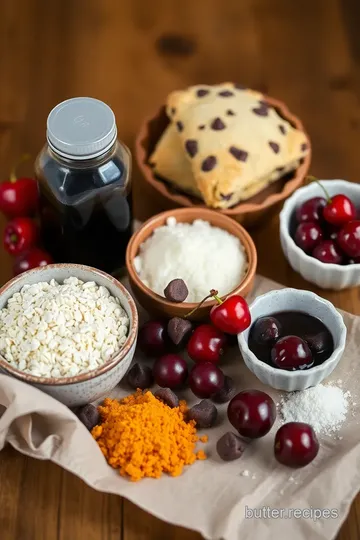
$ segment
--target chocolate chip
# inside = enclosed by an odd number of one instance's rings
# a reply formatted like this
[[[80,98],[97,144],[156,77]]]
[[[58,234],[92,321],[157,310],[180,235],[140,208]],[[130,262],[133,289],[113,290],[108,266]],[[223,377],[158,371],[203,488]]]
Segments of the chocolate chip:
[[[218,93],[218,95],[222,97],[229,97],[234,96],[233,92],[232,92],[228,90],[225,90]]]
[[[209,90],[205,89],[198,89],[196,93],[197,97],[203,97],[207,95],[208,93],[209,95]]]
[[[236,392],[236,389],[234,380],[230,377],[229,376],[225,376],[224,380],[224,384],[223,388],[214,395],[212,396],[212,400],[217,403],[225,403],[229,401],[233,398]]]
[[[264,107],[269,108],[270,107],[269,103],[265,100],[259,100],[259,105],[260,103],[261,107]]]
[[[136,362],[129,371],[127,375],[127,381],[130,387],[134,389],[138,389],[138,388],[143,390],[149,388],[153,385],[154,381],[152,371],[150,367],[142,365]]]
[[[277,172],[281,173],[286,169],[283,167],[277,167],[276,170]]]
[[[278,152],[279,154],[280,148],[280,147],[278,143],[272,141],[268,141],[270,142],[268,143],[270,147],[273,151],[273,152],[277,154]]]
[[[204,172],[208,172],[212,170],[216,166],[217,162],[217,160],[215,156],[211,155],[209,156],[203,160],[201,167],[201,170]]]
[[[96,407],[91,404],[86,405],[81,407],[77,410],[77,415],[79,419],[90,432],[94,427],[100,423],[100,415]]]
[[[235,116],[236,114],[233,110],[229,109],[226,111],[226,114],[229,116]]]
[[[194,157],[196,154],[198,150],[198,144],[196,140],[190,139],[185,142],[185,148],[190,157]]]
[[[254,108],[253,107],[252,112],[255,114],[260,116],[264,116],[264,117],[268,116],[268,107],[266,106],[262,106]]]
[[[208,399],[205,399],[200,402],[187,411],[187,420],[195,420],[196,424],[198,428],[208,428],[212,427],[215,423],[217,418],[217,410],[214,404]]]
[[[220,118],[215,118],[210,127],[214,130],[222,130],[226,128],[226,126]]]
[[[305,161],[305,159],[304,158],[300,158],[299,161],[299,165],[303,165]]]
[[[176,108],[172,107],[170,110],[170,111],[173,116],[176,112]]]
[[[306,151],[308,149],[308,145],[307,143],[303,143],[301,146],[301,151]]]
[[[178,278],[169,282],[164,291],[165,298],[171,301],[176,303],[180,303],[185,301],[188,295],[188,289],[185,283],[182,279]]]
[[[231,146],[229,149],[230,154],[236,159],[239,161],[246,162],[246,161],[248,157],[248,152],[245,151],[234,146]]]
[[[240,458],[243,453],[245,449],[243,442],[240,437],[231,432],[227,432],[218,440],[216,448],[219,456],[222,460],[227,461],[231,461]]]
[[[175,393],[169,388],[161,388],[154,393],[155,397],[163,402],[171,408],[179,407],[178,406],[179,404],[179,400]]]
[[[183,131],[184,126],[182,122],[181,121],[177,121],[176,124],[177,128],[179,132]]]
[[[284,125],[280,125],[278,126],[280,131],[284,136],[286,134],[286,130]]]
[[[199,125],[198,128],[199,130],[203,130],[205,127],[205,125]]]
[[[229,194],[224,194],[220,193],[220,196],[221,200],[225,200],[227,201],[231,200],[231,199],[234,194],[233,192]]]
[[[174,317],[169,320],[167,327],[167,332],[169,337],[174,344],[177,345],[184,342],[192,330],[193,327],[191,322],[189,320],[183,319],[179,317]]]

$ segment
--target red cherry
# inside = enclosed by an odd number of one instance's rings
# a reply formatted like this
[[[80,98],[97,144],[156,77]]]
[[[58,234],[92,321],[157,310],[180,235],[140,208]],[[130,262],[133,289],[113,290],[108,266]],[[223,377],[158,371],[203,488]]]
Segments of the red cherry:
[[[290,422],[280,427],[275,436],[274,447],[274,454],[278,462],[284,465],[295,468],[306,466],[317,456],[319,449],[319,442],[313,429],[309,424],[298,422]]]
[[[318,222],[322,220],[323,214],[323,210],[327,203],[325,198],[321,197],[315,197],[306,201],[296,209],[296,219],[298,223],[309,222]]]
[[[37,182],[31,178],[16,178],[15,169],[10,176],[10,180],[0,184],[0,210],[9,218],[27,216],[32,216],[36,211],[38,203],[38,191]],[[30,157],[26,155],[22,159],[19,164]]]
[[[155,381],[159,386],[173,389],[183,385],[187,379],[188,371],[187,365],[185,360],[176,354],[166,354],[155,361],[153,368],[153,373]]]
[[[204,324],[197,327],[193,333],[187,345],[187,350],[189,357],[196,363],[207,362],[217,363],[219,360],[226,342],[226,337],[220,330],[209,324]]]
[[[250,326],[251,321],[251,317],[248,305],[245,299],[239,295],[233,295],[222,301],[215,293],[214,297],[220,303],[212,308],[210,313],[210,317],[213,324],[222,331],[229,334],[235,335],[240,333]]]
[[[324,209],[323,214],[324,218],[327,222],[337,226],[341,226],[350,221],[356,219],[356,209],[354,205],[350,199],[346,196],[342,194],[338,194],[329,199],[328,203]]]
[[[13,272],[15,276],[21,273],[34,268],[48,265],[53,263],[51,256],[45,251],[37,247],[33,247],[28,250],[17,257],[14,264],[13,268]]]
[[[245,390],[237,394],[230,402],[227,411],[229,421],[242,436],[250,438],[258,438],[264,436],[269,432],[275,421],[276,415],[276,407],[274,402],[270,396],[263,392],[258,390]]]
[[[223,388],[225,380],[223,372],[215,365],[209,361],[204,363],[201,363],[194,366],[189,375],[189,386],[196,397],[204,399],[209,398],[215,395]]]
[[[306,222],[304,223],[300,223],[297,228],[295,234],[295,241],[298,246],[306,252],[309,253],[313,250],[315,246],[321,242],[323,235],[322,230],[319,225],[313,222]]]
[[[34,221],[26,217],[18,217],[9,222],[6,227],[4,233],[4,247],[9,254],[14,255],[18,255],[33,246],[36,242],[38,235],[37,227]]]
[[[166,323],[162,321],[147,321],[140,329],[138,339],[139,346],[142,351],[148,356],[153,357],[157,357],[162,355],[166,353],[167,347],[167,342]]]
[[[338,239],[338,243],[341,248],[348,256],[353,258],[360,257],[360,220],[355,220],[344,225],[343,229],[339,232]]]
[[[305,341],[299,337],[289,335],[291,336],[286,336],[278,340],[271,350],[271,360],[275,366],[281,369],[293,371],[294,370],[302,370],[311,367],[313,363],[313,358],[309,347]]]
[[[342,264],[343,256],[340,250],[333,240],[325,240],[315,247],[311,255],[322,262],[329,264],[329,263],[336,264]]]

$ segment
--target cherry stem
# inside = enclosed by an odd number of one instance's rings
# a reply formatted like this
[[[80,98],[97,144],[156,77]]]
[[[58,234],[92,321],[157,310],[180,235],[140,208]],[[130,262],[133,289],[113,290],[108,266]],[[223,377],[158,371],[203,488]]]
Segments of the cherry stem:
[[[221,299],[216,295],[218,295],[218,291],[214,289],[213,288],[210,292],[210,294],[205,297],[198,305],[184,316],[185,319],[189,317],[197,311],[207,300],[211,298],[215,298],[220,304],[222,303]]]
[[[13,242],[13,244],[18,242],[18,238],[17,234],[14,233],[10,235],[10,240],[12,244]]]
[[[321,187],[325,194],[328,203],[329,205],[332,201],[330,196],[328,192],[325,187],[321,184],[317,178],[312,176],[308,176],[308,179],[311,181],[316,183]]]
[[[221,304],[223,303],[221,299],[218,295],[218,291],[217,291],[213,289],[210,291],[210,295],[214,297],[213,298],[219,303],[217,304]]]
[[[10,174],[10,176],[9,178],[11,183],[15,183],[17,180],[17,178],[16,171],[19,166],[30,159],[32,155],[28,154],[23,154],[18,162],[13,168]]]

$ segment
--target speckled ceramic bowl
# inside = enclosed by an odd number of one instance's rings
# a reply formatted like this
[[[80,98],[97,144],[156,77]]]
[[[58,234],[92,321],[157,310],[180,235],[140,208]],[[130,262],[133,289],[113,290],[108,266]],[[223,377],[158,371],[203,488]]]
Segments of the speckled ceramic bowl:
[[[331,356],[320,365],[301,371],[287,371],[273,367],[259,360],[249,348],[248,343],[250,328],[238,336],[239,345],[245,364],[258,378],[262,382],[276,389],[288,391],[302,390],[320,383],[331,374],[336,367],[340,360],[345,348],[347,330],[341,315],[330,302],[309,291],[286,288],[285,289],[275,290],[257,297],[250,307],[251,316],[253,322],[260,317],[266,316],[281,311],[301,311],[318,318],[323,322],[332,334],[334,342],[334,350]]]
[[[135,302],[125,287],[114,278],[97,269],[81,265],[71,264],[55,264],[34,269],[19,275],[4,285],[0,290],[0,309],[4,307],[11,296],[27,284],[31,285],[39,282],[54,279],[59,282],[63,282],[67,278],[74,276],[84,281],[94,281],[99,285],[106,287],[114,297],[118,298],[130,319],[130,326],[127,340],[122,349],[118,352],[106,363],[94,370],[71,377],[55,378],[37,377],[21,371],[13,367],[0,355],[0,372],[7,374],[28,383],[49,394],[69,407],[74,407],[86,404],[109,394],[125,375],[130,365],[135,351],[138,329],[138,316]]]

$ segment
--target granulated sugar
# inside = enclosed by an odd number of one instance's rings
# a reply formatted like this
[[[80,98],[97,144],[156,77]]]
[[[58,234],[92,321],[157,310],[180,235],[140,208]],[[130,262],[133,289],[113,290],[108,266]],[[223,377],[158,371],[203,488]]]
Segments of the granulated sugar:
[[[302,391],[294,392],[282,397],[280,401],[280,414],[284,423],[291,422],[304,422],[310,424],[317,434],[333,435],[340,429],[346,418],[349,406],[350,391],[343,391],[340,387],[333,385],[324,385],[320,384]]]

